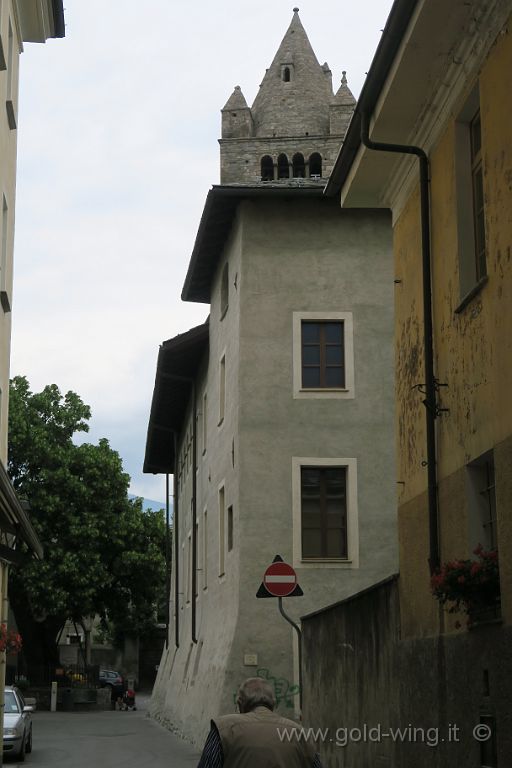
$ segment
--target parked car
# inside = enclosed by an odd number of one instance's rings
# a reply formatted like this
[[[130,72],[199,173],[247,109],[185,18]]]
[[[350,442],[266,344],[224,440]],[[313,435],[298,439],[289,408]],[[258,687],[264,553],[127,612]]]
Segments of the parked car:
[[[114,702],[120,697],[122,697],[125,689],[125,684],[123,678],[119,672],[112,670],[100,669],[99,676],[100,687],[107,687],[111,688],[111,697]]]
[[[4,707],[3,751],[5,755],[12,755],[16,757],[18,761],[24,761],[26,753],[32,752],[32,721],[31,714],[34,710],[34,706],[27,706],[21,693],[16,687],[5,686]]]

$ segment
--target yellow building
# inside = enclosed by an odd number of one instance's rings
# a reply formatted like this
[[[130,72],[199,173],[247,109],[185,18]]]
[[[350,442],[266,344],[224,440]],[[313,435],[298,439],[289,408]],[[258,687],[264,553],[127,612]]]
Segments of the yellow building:
[[[7,584],[9,567],[20,562],[16,547],[17,540],[23,540],[36,557],[42,557],[42,548],[28,517],[16,496],[6,471],[7,459],[7,438],[12,296],[13,263],[18,107],[18,86],[19,58],[25,42],[44,42],[49,38],[64,37],[64,20],[62,0],[0,0],[0,623],[7,623]],[[0,699],[3,703],[3,689],[5,677],[5,653],[0,653]],[[0,737],[2,720],[0,716]]]
[[[467,737],[464,760],[440,746],[433,765],[512,766],[510,726],[512,675],[512,121],[510,105],[512,61],[512,0],[395,1],[326,193],[340,196],[343,207],[388,208],[392,211],[395,277],[396,438],[400,568],[399,584],[401,640],[405,655],[415,646],[419,667],[432,652],[431,683],[440,689],[429,701],[457,723],[457,708],[450,703],[456,692],[466,708],[466,723],[489,725],[494,734],[483,742]],[[430,573],[455,560],[480,561],[474,550],[479,543],[486,552],[498,551],[502,603],[488,595],[485,607],[467,612],[447,613],[431,593]],[[469,588],[467,576],[457,577],[461,596]],[[422,686],[421,670],[413,684]]]

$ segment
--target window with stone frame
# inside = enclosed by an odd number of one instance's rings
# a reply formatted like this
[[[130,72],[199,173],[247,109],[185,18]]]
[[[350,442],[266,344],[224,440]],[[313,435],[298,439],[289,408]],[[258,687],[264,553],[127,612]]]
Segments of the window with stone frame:
[[[352,312],[336,310],[329,311],[293,311],[293,397],[300,399],[355,399],[354,340]]]
[[[347,521],[347,468],[343,466],[301,466],[301,527],[302,559],[348,559]]]
[[[343,321],[302,320],[301,328],[302,336],[301,340],[302,352],[302,389],[339,388],[345,388],[344,333],[344,325]]]

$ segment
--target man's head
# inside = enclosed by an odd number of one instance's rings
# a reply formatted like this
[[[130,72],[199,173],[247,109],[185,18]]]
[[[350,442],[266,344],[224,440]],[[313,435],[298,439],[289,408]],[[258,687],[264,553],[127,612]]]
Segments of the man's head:
[[[237,697],[237,704],[241,713],[247,713],[259,706],[264,706],[272,711],[275,706],[275,698],[273,688],[266,679],[256,677],[246,679],[239,689]]]

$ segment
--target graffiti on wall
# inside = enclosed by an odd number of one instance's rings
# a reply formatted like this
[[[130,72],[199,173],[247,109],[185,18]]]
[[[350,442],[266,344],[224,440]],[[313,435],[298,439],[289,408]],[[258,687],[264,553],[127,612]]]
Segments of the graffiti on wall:
[[[277,708],[280,706],[288,708],[294,708],[294,699],[300,694],[300,686],[296,684],[292,684],[289,680],[284,677],[279,677],[272,675],[270,670],[266,668],[257,668],[256,677],[261,677],[269,682],[273,688]],[[236,705],[237,692],[234,692],[233,697],[234,702]]]

